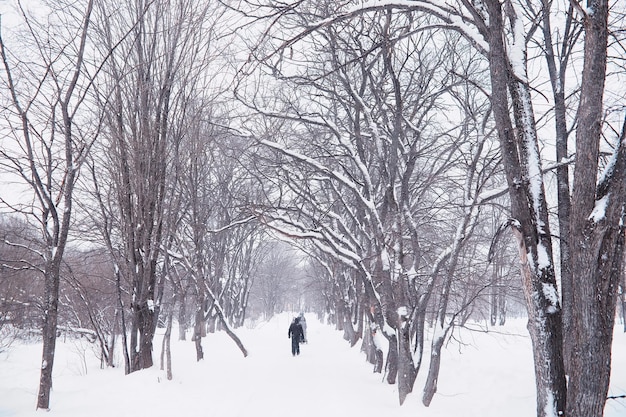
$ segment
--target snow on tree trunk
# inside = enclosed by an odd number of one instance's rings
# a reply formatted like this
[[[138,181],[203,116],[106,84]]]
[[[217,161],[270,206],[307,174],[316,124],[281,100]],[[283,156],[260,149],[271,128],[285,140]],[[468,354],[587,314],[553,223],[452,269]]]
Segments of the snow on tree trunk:
[[[533,345],[537,394],[537,413],[539,417],[560,415],[565,411],[566,388],[562,354],[561,313],[556,287],[556,279],[552,262],[550,235],[539,157],[536,130],[528,86],[525,77],[526,71],[524,34],[515,15],[509,16],[513,29],[512,38],[505,47],[503,34],[507,33],[504,26],[502,7],[499,1],[489,0],[486,4],[489,16],[489,55],[493,111],[503,156],[503,161],[510,193],[512,222],[514,233],[518,241],[523,285],[529,317],[528,326]],[[510,113],[507,91],[511,93],[517,129],[513,129]]]
[[[196,352],[196,360],[199,361],[204,358],[202,345],[203,329],[205,324],[204,315],[204,309],[205,301],[203,296],[198,299],[198,303],[195,315],[194,328],[194,334],[192,340],[194,341]]]
[[[570,169],[568,163],[562,163],[570,158],[568,148],[567,105],[565,95],[566,72],[569,55],[564,53],[557,58],[554,49],[553,31],[551,23],[552,13],[543,13],[542,24],[545,49],[545,57],[549,73],[554,102],[555,136],[556,160],[559,164],[556,171],[557,189],[557,205],[559,236],[558,246],[560,251],[560,283],[563,313],[563,338],[564,342],[563,351],[566,373],[569,365],[569,360],[572,356],[570,339],[572,326],[571,320],[573,307],[572,292],[573,284],[571,266],[571,255],[569,239],[571,204],[570,185]],[[566,45],[572,42],[577,32],[567,29],[572,27],[574,16],[571,12],[574,9],[570,5],[570,11],[566,16],[567,21],[566,30],[562,37],[561,45]],[[547,0],[543,0],[545,10],[549,10],[552,3]]]
[[[429,406],[433,397],[437,390],[437,385],[441,362],[441,352],[449,326],[445,328],[440,328],[441,323],[437,323],[436,326],[438,330],[433,337],[429,370],[423,393],[422,401],[425,406]]]
[[[398,328],[398,347],[399,355],[398,366],[399,380],[398,387],[400,406],[404,403],[407,395],[412,392],[415,379],[417,375],[413,360],[410,338],[410,324],[407,307],[401,307],[398,312],[399,325]]]

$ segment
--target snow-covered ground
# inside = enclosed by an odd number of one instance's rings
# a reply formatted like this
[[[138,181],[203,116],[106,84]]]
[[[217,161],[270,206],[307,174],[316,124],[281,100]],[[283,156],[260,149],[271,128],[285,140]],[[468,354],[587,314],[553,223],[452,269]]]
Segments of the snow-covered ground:
[[[528,417],[536,414],[532,357],[529,338],[521,320],[487,333],[459,332],[444,352],[438,391],[428,409],[421,404],[421,392],[427,368],[421,370],[413,392],[403,406],[399,406],[396,387],[382,382],[382,375],[374,374],[357,347],[350,348],[338,331],[315,320],[313,316],[307,316],[309,343],[302,346],[300,357],[292,357],[287,332],[291,316],[281,315],[252,329],[241,329],[237,331],[250,353],[246,359],[225,333],[209,335],[203,342],[206,360],[196,363],[193,343],[172,341],[174,379],[168,382],[158,367],[124,376],[122,367],[101,370],[89,343],[59,339],[54,371],[54,387],[51,397],[51,416],[62,417],[108,416],[157,417],[187,416],[229,417],[270,416],[274,417],[343,416],[376,417],[387,416],[456,417]],[[42,415],[35,409],[41,351],[40,344],[14,344],[8,352],[0,354],[0,417]],[[610,395],[626,395],[626,334],[616,330]],[[626,400],[609,400],[605,412],[606,417],[626,416]],[[159,362],[161,335],[155,341],[155,363]]]

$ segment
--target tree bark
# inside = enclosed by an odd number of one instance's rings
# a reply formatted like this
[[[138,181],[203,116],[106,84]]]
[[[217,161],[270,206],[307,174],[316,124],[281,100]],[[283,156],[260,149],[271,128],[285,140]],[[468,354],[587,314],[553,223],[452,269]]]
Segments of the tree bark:
[[[121,274],[118,265],[115,265],[115,275],[117,295],[117,299],[119,307],[121,325],[122,341],[125,371],[126,375],[130,374],[131,370],[131,360],[130,355],[128,349],[128,340],[127,331],[126,316],[122,296],[121,278]]]
[[[41,371],[39,389],[37,404],[37,409],[49,409],[50,399],[50,392],[52,388],[52,375],[55,353],[57,333],[58,303],[59,288],[60,284],[59,272],[51,269],[44,275],[45,285],[45,301],[44,322],[42,332],[43,345]]]
[[[178,318],[178,329],[179,341],[186,341],[186,336],[187,326],[186,299],[185,295],[181,290]]]
[[[437,390],[437,385],[441,362],[441,350],[443,346],[447,332],[442,330],[441,330],[440,334],[433,340],[429,370],[423,393],[422,402],[427,407],[429,406]]]
[[[548,68],[554,100],[554,111],[556,140],[555,147],[558,166],[556,171],[557,187],[557,205],[559,236],[561,297],[563,309],[563,336],[564,340],[563,353],[565,369],[569,369],[569,360],[573,357],[571,349],[572,345],[569,339],[572,332],[572,311],[574,307],[572,290],[573,282],[571,267],[571,253],[569,240],[571,205],[569,164],[563,162],[569,158],[568,146],[567,111],[565,96],[566,70],[569,57],[570,43],[575,35],[572,31],[572,20],[573,8],[570,3],[569,11],[566,16],[567,22],[565,26],[566,31],[563,35],[562,48],[558,67],[553,45],[550,8],[552,3],[548,0],[543,0],[544,11],[542,21],[545,49],[545,56]]]
[[[585,31],[584,64],[576,136],[576,166],[573,186],[570,243],[572,252],[573,290],[573,354],[568,393],[567,416],[602,417],[607,395],[611,368],[611,353],[617,291],[620,276],[623,272],[624,250],[624,205],[626,198],[626,149],[625,142],[626,120],[616,151],[614,165],[597,184],[596,180],[603,113],[603,96],[606,72],[608,28],[608,0],[599,0],[591,3],[585,14],[583,22]]]
[[[174,310],[173,307],[170,311],[167,318],[167,324],[165,333],[163,339],[162,344],[161,363],[160,370],[166,370],[166,376],[168,380],[172,380],[173,375],[172,375],[171,340],[172,326]],[[175,305],[175,298],[172,303],[172,307]]]
[[[417,373],[413,360],[412,350],[411,352],[410,323],[409,318],[405,315],[399,315],[398,338],[398,348],[399,354],[398,367],[399,379],[398,384],[399,398],[400,406],[404,403],[407,395],[412,392]]]
[[[196,360],[198,361],[202,360],[204,356],[203,353],[202,343],[203,332],[203,328],[205,324],[204,315],[204,309],[205,301],[203,297],[198,300],[198,304],[197,309],[195,314],[194,331],[194,335],[192,339],[194,341],[196,352]]]
[[[501,274],[500,256],[496,254],[492,263],[492,276],[490,284],[491,288],[490,289],[491,292],[490,297],[490,322],[491,326],[496,326],[500,312],[500,301],[501,291],[500,286],[502,285],[501,280],[500,274]]]
[[[398,372],[398,343],[396,335],[392,335],[387,337],[389,344],[386,363],[387,381],[388,384],[395,384]]]
[[[512,72],[503,40],[504,24],[500,1],[490,0],[486,2],[489,17],[489,33],[488,37],[491,86],[491,97],[509,191],[514,233],[518,241],[522,279],[529,316],[528,327],[533,344],[537,397],[537,416],[561,415],[565,411],[566,383],[563,366],[561,322],[561,313],[556,290],[556,279],[552,265],[551,246],[544,189],[539,166],[536,130],[528,86]],[[507,91],[511,93],[517,130],[514,130],[510,115]],[[540,266],[539,261],[540,249],[542,257],[547,264]]]

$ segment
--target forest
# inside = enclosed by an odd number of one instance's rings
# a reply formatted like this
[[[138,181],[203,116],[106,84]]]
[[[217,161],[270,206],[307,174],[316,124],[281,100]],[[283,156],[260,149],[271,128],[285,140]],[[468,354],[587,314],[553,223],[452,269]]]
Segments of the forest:
[[[443,347],[455,327],[478,321],[500,326],[510,317],[527,317],[535,365],[537,416],[603,416],[610,375],[611,344],[617,315],[626,315],[625,226],[626,194],[626,5],[618,0],[297,0],[285,3],[267,0],[15,0],[1,4],[0,64],[0,351],[17,338],[40,337],[43,347],[37,408],[49,409],[56,340],[61,333],[84,337],[97,344],[102,367],[112,366],[115,357],[122,356],[126,374],[153,367],[160,352],[168,359],[170,339],[191,337],[198,362],[203,359],[206,332],[225,331],[244,356],[248,353],[236,332],[249,319],[269,318],[286,310],[314,313],[342,331],[348,344],[358,344],[388,384],[397,384],[400,405],[413,390],[418,372],[427,375],[421,401],[428,407],[436,392]],[[165,329],[162,347],[155,344],[156,329]],[[375,339],[382,335],[389,344],[384,353]]]

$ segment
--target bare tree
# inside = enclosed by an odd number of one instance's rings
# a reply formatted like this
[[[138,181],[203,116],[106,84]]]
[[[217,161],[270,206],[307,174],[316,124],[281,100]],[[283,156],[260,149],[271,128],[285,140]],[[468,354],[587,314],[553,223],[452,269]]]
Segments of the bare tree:
[[[34,329],[40,329],[43,315],[43,286],[38,275],[37,265],[42,261],[36,250],[40,245],[36,228],[20,218],[13,215],[3,214],[0,218],[0,292],[1,296],[0,301],[0,351],[4,351],[18,337],[25,336]]]
[[[10,94],[11,112],[5,119],[16,146],[3,150],[3,166],[19,176],[29,186],[32,193],[32,205],[17,209],[29,215],[39,226],[42,244],[40,271],[43,277],[45,290],[44,302],[43,345],[41,372],[37,408],[49,409],[56,341],[61,266],[68,239],[73,209],[73,192],[83,160],[99,130],[82,112],[93,77],[86,72],[86,46],[90,29],[93,1],[88,1],[84,6],[66,5],[62,20],[58,8],[48,5],[51,16],[45,25],[29,15],[20,7],[22,18],[27,28],[25,36],[38,64],[22,59],[24,52],[22,47],[18,56],[0,36],[0,48],[4,69],[4,84]],[[58,36],[49,36],[56,32]]]
[[[257,271],[250,297],[250,304],[266,319],[284,311],[293,311],[299,308],[297,293],[294,287],[296,281],[297,259],[290,253],[294,250],[284,242],[269,242],[264,249],[265,255]]]
[[[104,3],[100,9],[99,40],[103,53],[112,55],[106,68],[107,80],[103,91],[108,99],[104,101],[102,110],[106,116],[106,165],[111,181],[106,183],[114,197],[111,210],[116,239],[112,254],[125,282],[129,286],[131,315],[129,348],[132,353],[130,371],[152,367],[152,342],[159,314],[164,278],[159,272],[158,265],[165,242],[164,230],[169,208],[167,203],[175,182],[168,177],[173,165],[171,156],[181,140],[187,108],[197,93],[193,89],[202,87],[202,74],[207,65],[211,36],[204,37],[203,31],[209,24],[210,4],[179,0],[175,2],[159,1],[122,2],[113,7]]]
[[[230,134],[217,127],[205,106],[198,106],[196,116],[189,119],[190,127],[179,151],[179,179],[176,193],[180,196],[181,206],[171,254],[185,271],[191,285],[191,292],[194,296],[194,341],[196,345],[196,359],[201,360],[204,356],[201,341],[208,327],[211,331],[218,327],[226,330],[243,352],[248,354],[231,327],[242,324],[250,289],[252,260],[258,248],[258,226],[250,224],[251,217],[237,208],[235,195],[248,199],[245,179],[240,177],[241,169],[238,162],[222,153],[221,146],[236,146]]]
[[[511,204],[512,227],[518,243],[536,367],[538,414],[600,415],[606,397],[616,288],[623,261],[624,162],[623,139],[619,128],[612,128],[619,138],[611,141],[614,157],[598,181],[604,85],[606,75],[609,3],[605,1],[592,1],[585,9],[579,1],[572,2],[564,26],[558,66],[553,51],[549,16],[554,13],[555,3],[545,1],[537,11],[532,4],[515,1],[449,2],[445,4],[417,0],[409,3],[388,1],[335,10],[322,2],[302,2],[291,8],[274,8],[274,21],[291,20],[306,22],[306,28],[299,31],[295,25],[274,46],[255,48],[253,56],[274,65],[274,75],[281,72],[275,63],[292,61],[304,43],[317,43],[333,28],[350,27],[350,22],[361,22],[378,13],[396,11],[393,16],[396,23],[408,13],[412,18],[425,14],[436,18],[436,26],[462,34],[476,50],[485,57],[490,73],[493,120],[497,129]],[[539,117],[533,106],[532,93],[535,85],[528,73],[529,40],[534,40],[546,50],[554,96],[560,164],[567,163],[567,133],[563,83],[572,48],[578,35],[575,15],[581,18],[584,37],[584,65],[579,95],[576,154],[571,213],[568,209],[567,171],[561,164],[559,172],[561,210],[560,215],[564,278],[563,286],[567,325],[571,325],[569,346],[575,351],[566,403],[565,371],[562,358],[563,346],[562,312],[552,254],[552,245],[547,204],[540,158],[537,121]],[[319,125],[326,123],[312,117],[310,111],[301,111],[290,116],[290,120],[312,119]],[[381,42],[356,58],[360,59],[379,49],[384,57],[389,43]],[[368,97],[363,100],[363,108],[377,102]],[[602,346],[586,343],[590,338],[598,341]],[[575,272],[572,284],[568,277],[569,271]],[[601,332],[601,337],[592,338],[592,332]],[[395,305],[382,298],[382,305]],[[415,32],[409,31],[406,36],[413,37]],[[373,273],[375,279],[383,270]],[[292,74],[292,67],[284,66]],[[583,383],[593,379],[594,384]]]
[[[353,344],[362,335],[365,310],[389,342],[387,382],[395,383],[398,378],[400,403],[412,389],[419,364],[414,364],[410,336],[417,334],[418,358],[422,351],[425,314],[435,287],[444,276],[454,276],[463,242],[470,236],[481,204],[484,184],[496,171],[497,151],[484,143],[492,143],[487,118],[491,111],[479,86],[486,74],[470,60],[465,62],[455,51],[464,47],[462,38],[431,27],[429,18],[415,18],[410,13],[394,15],[386,9],[368,14],[361,14],[352,21],[337,21],[337,25],[325,25],[299,45],[278,43],[276,54],[271,51],[259,62],[258,75],[277,85],[272,91],[280,91],[279,99],[263,96],[264,90],[255,90],[255,95],[244,103],[273,121],[264,131],[256,132],[261,144],[276,153],[264,163],[275,182],[266,206],[257,208],[261,220],[293,239],[309,239],[317,252],[336,258],[345,268],[335,268],[334,263],[318,255],[333,283],[329,289],[337,321]],[[304,6],[286,18],[292,28],[318,16]],[[461,116],[457,121],[438,117],[444,110]],[[461,213],[459,224],[450,226],[445,215],[457,216]],[[458,170],[470,180],[459,188]],[[370,306],[360,306],[360,288]],[[422,238],[430,227],[428,243]],[[448,313],[444,302],[441,317]],[[437,55],[431,51],[437,41]],[[434,223],[446,229],[437,231]],[[400,309],[408,313],[397,316]],[[464,158],[474,163],[463,164]]]

